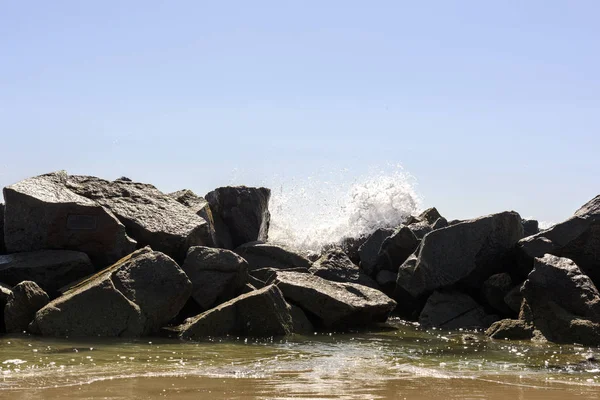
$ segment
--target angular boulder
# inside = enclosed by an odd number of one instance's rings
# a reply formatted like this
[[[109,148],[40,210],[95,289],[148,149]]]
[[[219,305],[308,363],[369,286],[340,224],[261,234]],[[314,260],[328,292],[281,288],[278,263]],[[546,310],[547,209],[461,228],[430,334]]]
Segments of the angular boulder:
[[[514,256],[513,249],[518,240],[522,238],[523,228],[519,215],[514,212],[503,212],[456,224],[431,232],[423,238],[415,267],[410,269],[400,267],[403,273],[399,273],[397,284],[413,296],[418,297],[434,290],[458,284],[467,288],[478,289],[485,280],[490,276],[512,267],[514,263]]]
[[[208,202],[213,213],[217,235],[223,244],[230,241],[232,249],[249,242],[267,240],[270,221],[270,214],[268,207],[271,193],[270,189],[261,187],[257,188],[241,186],[234,187],[222,187],[208,193],[205,197]]]
[[[358,284],[333,282],[314,275],[295,272],[279,271],[274,282],[281,290],[284,296],[289,302],[302,308],[312,321],[325,328],[346,329],[353,327],[360,327],[379,322],[385,322],[391,312],[396,307],[396,302],[377,290]]]
[[[600,285],[600,236],[600,197],[599,195],[578,209],[573,217],[535,235],[522,239],[518,245],[521,254],[521,266],[523,274],[530,272],[533,266],[533,260],[537,257],[542,257],[546,254],[551,254],[560,257],[568,258],[574,261],[581,270],[591,278],[596,285]]]
[[[33,319],[37,311],[49,303],[49,297],[35,282],[29,281],[24,281],[13,287],[12,291],[8,297],[7,302],[4,308],[4,320],[7,333],[19,333],[27,330],[28,326]]]
[[[104,267],[113,263],[135,249],[137,243],[128,237],[124,225],[116,218],[114,214],[97,203],[72,191],[68,186],[68,175],[62,171],[27,179],[4,188],[5,207],[4,228],[6,249],[9,253],[51,249],[60,249],[80,251],[87,254],[95,265]]]
[[[196,246],[189,249],[188,254],[182,268],[193,284],[192,297],[203,310],[207,310],[219,304],[236,297],[249,281],[247,262],[240,256],[229,250],[212,248],[201,246]]]
[[[1,255],[6,253],[6,249],[4,239],[4,209],[5,207],[3,203],[0,203],[0,255]]]
[[[208,224],[208,228],[213,244],[218,247],[222,247],[222,244],[218,243],[218,241],[214,225],[214,219],[208,201],[202,197],[197,195],[191,190],[184,189],[176,192],[170,193],[169,196],[190,209],[194,213],[204,219]]]
[[[520,318],[532,323],[549,341],[561,343],[578,343],[586,345],[600,345],[600,293],[590,278],[582,272],[572,260],[547,254],[542,258],[535,258],[534,268],[521,288],[524,300]]]
[[[45,291],[49,293],[54,294],[62,287],[94,273],[94,268],[88,256],[84,253],[76,251],[62,250],[43,250],[31,252],[16,253],[0,256],[0,281],[14,286],[23,281],[28,280],[34,281]]]
[[[200,245],[213,246],[209,223],[190,209],[169,196],[161,192],[152,185],[122,180],[110,181],[88,176],[69,176],[66,186],[72,191],[103,206],[108,209],[126,226],[128,234],[137,240],[139,246],[150,246],[157,251],[160,251],[181,262],[185,259],[188,249],[193,246]]]
[[[477,303],[473,298],[466,294],[455,291],[435,291],[428,299],[419,317],[419,322],[423,328],[437,327],[446,329],[473,328],[488,328],[497,318],[486,314],[482,306]]]
[[[47,336],[114,336],[133,337],[155,332],[177,315],[188,299],[192,291],[192,284],[178,265],[168,256],[145,247],[120,260],[115,264],[69,288],[62,296],[54,300],[37,312],[30,329],[34,332]]]
[[[237,247],[234,251],[247,261],[250,271],[263,268],[286,269],[305,268],[310,269],[313,263],[303,256],[283,247],[273,244],[254,241]]]
[[[525,219],[523,219],[522,222],[524,230],[524,237],[528,237],[536,234],[539,233],[539,224],[537,220]]]
[[[280,336],[289,334],[293,332],[293,323],[289,307],[280,291],[274,284],[261,289],[241,295],[199,315],[188,319],[180,326],[175,328],[181,338],[190,339],[231,335],[237,335],[259,337]]]
[[[394,230],[389,228],[379,228],[369,236],[367,240],[359,247],[360,267],[367,275],[374,276],[377,272],[375,268],[377,262],[379,253],[382,245],[385,240],[394,233]]]
[[[342,250],[337,248],[333,248],[326,251],[313,265],[308,271],[315,275],[328,280],[338,282],[354,283],[371,287],[377,288],[376,282],[362,271],[358,266],[354,264]]]
[[[493,339],[522,340],[528,340],[533,338],[534,334],[534,328],[532,324],[522,320],[510,319],[504,319],[493,323],[486,331],[485,334],[489,337]]]
[[[420,242],[415,235],[412,230],[405,226],[402,226],[382,242],[375,266],[376,273],[385,270],[397,273],[399,268],[418,247]]]

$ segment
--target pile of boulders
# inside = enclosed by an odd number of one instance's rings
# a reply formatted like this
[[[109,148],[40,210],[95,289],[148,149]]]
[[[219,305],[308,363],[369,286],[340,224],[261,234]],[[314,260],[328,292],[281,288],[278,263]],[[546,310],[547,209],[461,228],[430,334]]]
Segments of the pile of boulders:
[[[202,197],[187,189],[166,195],[153,186],[122,178],[112,181],[57,172],[27,179],[4,189],[5,204],[0,206],[0,304],[4,309],[0,328],[7,332],[27,332],[49,336],[120,336],[167,335],[185,338],[232,335],[265,337],[326,330],[347,331],[385,322],[392,312],[405,319],[418,321],[423,328],[484,329],[492,339],[528,339],[600,345],[600,195],[579,209],[571,219],[540,232],[536,220],[523,220],[514,210],[463,221],[448,221],[433,207],[397,226],[380,228],[369,234],[326,246],[320,253],[302,254],[268,241],[270,189],[239,186],[219,188]]]

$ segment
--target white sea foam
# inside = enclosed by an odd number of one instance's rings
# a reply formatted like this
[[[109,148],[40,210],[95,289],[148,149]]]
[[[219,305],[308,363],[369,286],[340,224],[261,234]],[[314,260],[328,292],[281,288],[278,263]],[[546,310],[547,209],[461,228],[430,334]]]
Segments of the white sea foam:
[[[415,189],[415,179],[404,171],[400,165],[371,170],[367,173],[357,177],[348,170],[344,170],[300,179],[266,183],[272,188],[270,210],[272,214],[269,241],[302,251],[318,251],[325,245],[338,242],[345,237],[357,237],[380,227],[394,227],[400,224],[410,215],[415,213],[420,207],[420,198]]]

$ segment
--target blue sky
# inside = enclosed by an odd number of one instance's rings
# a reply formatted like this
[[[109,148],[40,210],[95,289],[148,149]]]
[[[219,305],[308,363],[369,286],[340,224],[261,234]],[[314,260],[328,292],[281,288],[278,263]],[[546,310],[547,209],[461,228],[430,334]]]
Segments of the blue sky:
[[[449,218],[463,218],[509,209],[544,220],[560,221],[600,191],[600,51],[600,3],[593,1],[419,1],[294,1],[26,1],[0,1],[0,185],[4,186],[29,176],[60,169],[109,178],[125,175],[169,191],[188,186],[201,194],[230,182],[236,173],[249,185],[267,181],[272,174],[302,178],[323,171],[346,169],[357,175],[374,166],[400,162],[417,180],[425,205],[435,205]]]

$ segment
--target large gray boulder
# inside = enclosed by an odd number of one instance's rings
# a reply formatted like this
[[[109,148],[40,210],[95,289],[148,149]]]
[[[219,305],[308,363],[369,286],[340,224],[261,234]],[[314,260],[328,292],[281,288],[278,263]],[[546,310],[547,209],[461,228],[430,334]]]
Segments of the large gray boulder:
[[[428,299],[419,317],[419,322],[423,328],[437,327],[446,329],[473,328],[488,328],[497,318],[486,314],[482,306],[478,304],[475,300],[468,295],[457,291],[435,291]]]
[[[426,235],[422,242],[416,263],[413,268],[400,268],[397,284],[413,296],[418,297],[434,290],[455,285],[478,289],[485,280],[490,276],[512,267],[514,262],[513,255],[513,249],[518,240],[522,238],[523,230],[520,216],[515,212],[503,212],[463,222],[433,231]],[[410,258],[405,263],[411,262]]]
[[[128,237],[124,226],[113,213],[96,202],[78,194],[69,188],[67,174],[63,171],[30,178],[4,188],[5,208],[4,224],[5,242],[8,253],[23,252],[47,249],[61,249],[81,251],[88,254],[94,264],[102,267],[112,264],[135,249],[137,243]]]
[[[523,285],[521,291],[524,297],[523,307],[520,318],[532,323],[550,341],[562,343],[578,343],[586,345],[600,345],[600,293],[590,278],[582,272],[572,260],[547,254],[542,258],[535,258],[534,268]]]
[[[267,241],[270,221],[270,214],[268,207],[271,193],[270,189],[239,186],[234,187],[220,187],[204,196],[209,203],[215,220],[216,232],[222,244],[230,240],[231,246],[235,248],[245,243],[256,241]]]
[[[192,297],[203,310],[207,310],[219,304],[229,300],[237,296],[249,281],[248,270],[248,264],[243,258],[229,250],[212,248],[201,246],[196,246],[189,249],[188,254],[182,268],[193,284]]]
[[[0,203],[0,255],[4,254],[6,253],[6,249],[4,239],[4,211],[5,207],[3,203]]]
[[[49,303],[49,297],[35,282],[29,281],[24,281],[13,287],[12,291],[8,297],[7,302],[4,308],[4,320],[7,333],[20,333],[26,330],[33,319],[37,311]]]
[[[409,227],[405,226],[401,226],[390,236],[385,239],[382,244],[376,261],[375,270],[378,273],[383,270],[397,273],[399,268],[418,247],[420,243],[420,241]]]
[[[202,197],[197,195],[191,190],[184,189],[176,192],[170,193],[169,196],[173,198],[188,208],[197,215],[204,219],[208,224],[208,229],[214,245],[218,247],[223,247],[218,241],[214,225],[214,219],[208,201]]]
[[[354,283],[375,288],[379,287],[376,282],[362,271],[358,266],[354,264],[342,250],[337,248],[331,248],[322,254],[322,255],[313,265],[309,270],[310,273],[325,279],[338,282]]]
[[[211,336],[237,335],[259,337],[280,336],[292,333],[294,329],[293,321],[290,312],[290,307],[286,302],[280,290],[273,284],[262,289],[256,290],[239,296],[199,315],[188,319],[180,326],[175,328],[181,338],[190,339],[196,339]]]
[[[369,236],[359,248],[358,250],[360,259],[360,267],[367,275],[374,276],[378,271],[375,270],[380,250],[383,243],[386,239],[394,233],[394,230],[390,228],[379,228]]]
[[[379,322],[385,322],[397,303],[378,290],[357,284],[333,282],[311,274],[293,272],[279,271],[274,282],[281,290],[284,296],[289,302],[302,308],[312,320],[322,327],[338,329],[347,329],[353,327],[360,327]]]
[[[88,256],[84,253],[76,251],[62,250],[40,250],[40,251],[16,253],[0,256],[0,281],[13,286],[25,280],[30,280],[35,282],[45,291],[49,293],[54,294],[62,287],[94,273],[94,268]]]
[[[145,247],[120,260],[115,264],[77,284],[65,291],[64,295],[54,300],[37,312],[30,329],[34,332],[47,336],[116,336],[133,337],[155,332],[177,315],[188,299],[192,291],[192,284],[178,265],[169,257],[164,254]]]
[[[283,247],[269,243],[255,241],[237,247],[234,251],[247,261],[250,271],[263,268],[286,269],[304,268],[307,269],[311,268],[312,264],[308,259],[303,256]]]
[[[149,246],[168,255],[181,262],[185,259],[189,247],[200,245],[213,246],[209,223],[188,208],[171,197],[161,192],[152,185],[123,180],[110,181],[88,176],[69,176],[67,186],[70,190],[88,199],[92,200],[113,212],[126,227],[128,233],[137,241],[139,246]]]
[[[589,276],[596,285],[600,285],[600,197],[599,195],[578,209],[573,217],[535,235],[522,239],[518,245],[521,254],[522,273],[527,274],[533,266],[533,258],[542,257],[546,254],[551,254],[560,257],[568,258],[574,261],[583,272]]]

